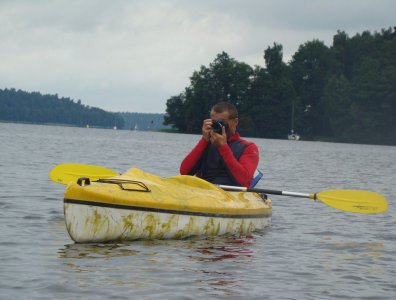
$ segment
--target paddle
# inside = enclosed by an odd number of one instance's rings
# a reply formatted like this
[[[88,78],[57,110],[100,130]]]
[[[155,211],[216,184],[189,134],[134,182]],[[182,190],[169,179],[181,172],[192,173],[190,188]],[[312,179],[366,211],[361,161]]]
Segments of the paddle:
[[[219,185],[220,188],[229,191],[237,191],[261,193],[306,198],[318,200],[336,209],[356,213],[375,214],[384,213],[387,209],[387,202],[384,196],[377,193],[363,190],[328,190],[313,194],[309,194],[256,188],[251,188],[235,186]],[[52,181],[63,184],[67,184],[72,181],[76,181],[82,177],[89,177],[92,181],[116,176],[120,174],[107,168],[91,165],[71,163],[58,165],[51,170],[49,176]]]
[[[67,184],[72,181],[76,181],[82,177],[89,177],[92,181],[116,176],[120,174],[109,169],[103,167],[92,165],[83,164],[75,163],[67,163],[65,164],[61,164],[54,167],[50,172],[49,177],[52,181],[63,184]]]
[[[294,192],[281,191],[264,189],[233,186],[219,185],[220,188],[229,191],[239,191],[261,193],[279,195],[296,197],[307,198],[318,200],[336,209],[355,213],[374,214],[378,214],[387,211],[387,202],[384,196],[374,192],[362,190],[328,190],[313,194],[300,193]]]

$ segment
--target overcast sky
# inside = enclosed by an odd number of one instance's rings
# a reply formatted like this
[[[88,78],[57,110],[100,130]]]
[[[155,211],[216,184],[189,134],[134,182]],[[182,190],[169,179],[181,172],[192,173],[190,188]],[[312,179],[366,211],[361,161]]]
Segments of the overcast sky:
[[[263,51],[275,42],[283,45],[284,59],[287,63],[300,45],[315,38],[325,42],[329,46],[337,30],[344,30],[350,37],[365,30],[376,31],[396,25],[396,0],[221,0],[178,0],[114,1],[102,0],[0,0],[0,89],[11,88],[69,97],[85,104],[113,111],[165,113],[167,99],[182,92],[189,84],[189,76],[202,65],[208,66],[219,52],[224,51],[237,60],[252,65],[264,66]]]

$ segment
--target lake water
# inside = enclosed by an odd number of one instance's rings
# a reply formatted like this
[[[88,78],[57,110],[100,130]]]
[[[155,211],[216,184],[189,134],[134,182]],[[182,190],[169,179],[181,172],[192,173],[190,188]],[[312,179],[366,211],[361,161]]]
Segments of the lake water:
[[[68,237],[63,218],[63,194],[65,186],[50,181],[47,176],[51,168],[58,164],[72,162],[99,165],[122,172],[133,166],[161,176],[176,175],[182,159],[198,140],[200,136],[149,132],[139,132],[0,123],[0,230],[0,299],[7,299],[132,299],[224,299],[396,299],[396,147],[262,139],[252,139],[260,149],[260,167],[265,175],[257,187],[298,192],[311,193],[329,189],[365,189],[381,193],[388,199],[389,212],[379,215],[362,215],[342,212],[308,199],[272,195],[273,207],[272,225],[263,232],[244,236],[197,238],[175,241],[142,241],[107,244],[76,244]]]

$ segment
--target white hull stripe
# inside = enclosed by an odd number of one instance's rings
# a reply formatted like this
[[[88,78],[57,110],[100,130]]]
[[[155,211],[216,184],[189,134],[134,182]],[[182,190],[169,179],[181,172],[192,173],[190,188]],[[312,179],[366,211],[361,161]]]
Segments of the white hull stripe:
[[[230,214],[212,213],[198,212],[175,210],[165,209],[146,207],[133,206],[107,203],[90,201],[84,200],[70,199],[64,198],[64,203],[93,206],[102,207],[107,207],[111,208],[120,209],[140,211],[146,211],[151,212],[172,214],[185,215],[202,216],[207,217],[230,218],[250,218],[254,219],[261,218],[267,218],[271,217],[271,210],[267,213],[261,214]]]

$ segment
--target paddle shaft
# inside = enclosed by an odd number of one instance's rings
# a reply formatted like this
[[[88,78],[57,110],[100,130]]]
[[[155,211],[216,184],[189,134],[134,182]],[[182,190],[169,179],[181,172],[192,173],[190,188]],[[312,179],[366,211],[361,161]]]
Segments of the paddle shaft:
[[[315,194],[300,193],[294,192],[283,191],[266,189],[255,188],[241,187],[237,186],[219,185],[219,187],[225,190],[230,191],[237,191],[250,192],[261,193],[277,195],[291,196],[293,197],[308,198],[313,199],[315,198]]]

